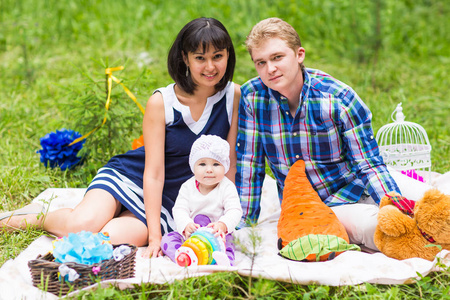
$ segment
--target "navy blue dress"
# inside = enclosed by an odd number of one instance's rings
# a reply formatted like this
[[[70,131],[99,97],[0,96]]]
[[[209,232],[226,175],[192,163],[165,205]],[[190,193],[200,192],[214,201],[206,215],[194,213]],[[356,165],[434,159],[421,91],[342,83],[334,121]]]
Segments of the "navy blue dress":
[[[175,230],[176,227],[172,217],[172,209],[181,186],[188,179],[193,176],[189,166],[189,156],[191,147],[194,141],[203,134],[214,134],[226,139],[230,128],[234,97],[234,85],[231,81],[225,89],[208,98],[203,114],[197,122],[192,119],[189,108],[181,104],[176,97],[173,84],[157,90],[162,94],[164,100],[166,128],[165,145],[165,180],[162,197],[161,224],[162,234]],[[139,219],[147,225],[143,197],[143,175],[145,164],[145,151],[144,146],[123,154],[112,157],[108,163],[99,170],[88,189],[100,188],[109,192]]]

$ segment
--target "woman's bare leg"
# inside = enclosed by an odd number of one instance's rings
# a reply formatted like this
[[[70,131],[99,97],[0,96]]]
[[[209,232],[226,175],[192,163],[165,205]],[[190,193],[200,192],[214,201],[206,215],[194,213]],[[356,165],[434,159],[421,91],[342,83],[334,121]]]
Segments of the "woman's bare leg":
[[[108,232],[110,236],[112,244],[121,244],[126,243],[133,244],[137,246],[145,246],[148,242],[148,233],[147,226],[128,210],[120,213],[122,205],[109,192],[99,189],[92,189],[86,193],[83,199],[74,209],[66,208],[61,209],[48,213],[44,216],[37,216],[36,214],[20,216],[13,216],[8,221],[8,227],[13,228],[26,229],[27,226],[41,228],[57,236],[67,236],[68,233],[82,231],[82,230],[94,232]]]
[[[146,225],[136,217],[133,213],[128,210],[126,210],[117,217],[108,222],[101,230],[103,232],[108,232],[111,238],[111,243],[115,245],[127,243],[132,244],[139,247],[148,245],[148,230]]]
[[[94,232],[98,232],[112,219],[116,216],[118,216],[121,209],[121,204],[107,191],[100,189],[92,189],[87,192],[81,202],[73,209],[61,209],[53,212],[49,212],[45,217],[42,228],[47,231],[57,236],[65,236],[69,233],[82,231],[82,230]]]
[[[29,226],[33,228],[41,228],[57,236],[65,236],[71,232],[78,232],[83,230],[97,232],[101,230],[110,220],[119,215],[121,205],[109,192],[99,189],[92,189],[86,193],[83,199],[74,209],[66,208],[61,209],[42,215],[31,214],[27,215],[15,216],[1,221],[1,226],[7,230],[16,229],[25,229]]]

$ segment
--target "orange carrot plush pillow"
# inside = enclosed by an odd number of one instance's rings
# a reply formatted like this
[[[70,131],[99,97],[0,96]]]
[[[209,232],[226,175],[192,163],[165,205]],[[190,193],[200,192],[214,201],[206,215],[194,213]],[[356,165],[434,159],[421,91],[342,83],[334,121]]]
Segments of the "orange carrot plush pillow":
[[[291,168],[285,180],[285,184],[280,218],[278,224],[278,247],[280,251],[280,255],[290,259],[302,261],[322,261],[334,258],[337,255],[347,250],[359,250],[358,246],[348,244],[349,240],[345,229],[331,209],[325,204],[322,201],[310,183],[305,173],[305,164],[303,160],[298,160]]]

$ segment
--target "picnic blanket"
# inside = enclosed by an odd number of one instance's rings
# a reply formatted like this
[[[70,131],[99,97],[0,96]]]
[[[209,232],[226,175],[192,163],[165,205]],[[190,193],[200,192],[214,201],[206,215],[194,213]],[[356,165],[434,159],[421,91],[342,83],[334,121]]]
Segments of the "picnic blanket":
[[[244,276],[251,276],[306,285],[313,284],[336,286],[351,285],[357,285],[366,282],[380,284],[395,284],[410,283],[420,278],[419,273],[425,277],[428,273],[441,270],[437,260],[450,267],[450,252],[445,250],[441,251],[433,262],[422,259],[416,258],[401,261],[389,258],[381,253],[370,253],[354,251],[345,252],[331,261],[323,262],[297,262],[284,259],[278,255],[276,227],[280,212],[280,207],[278,199],[275,180],[267,176],[264,182],[260,223],[254,228],[243,228],[234,233],[237,245],[236,258],[236,265],[232,267],[212,266],[180,267],[165,257],[146,259],[141,257],[143,248],[139,249],[136,256],[136,270],[134,278],[122,280],[109,280],[99,283],[104,287],[113,284],[122,289],[131,288],[136,284],[147,283],[154,283],[161,284],[196,276],[202,276],[218,272],[225,272],[234,271]],[[55,295],[44,292],[32,286],[31,276],[27,265],[28,261],[34,259],[40,254],[45,254],[52,249],[52,237],[42,236],[33,242],[20,254],[14,259],[8,260],[0,269],[0,299],[58,299]],[[50,202],[49,211],[64,207],[74,207],[83,197],[85,189],[58,189],[52,188],[46,190],[36,198],[33,202]],[[436,175],[433,182],[438,182],[444,192],[449,192],[450,177],[442,178]],[[261,242],[254,250],[249,236],[252,234],[261,237]],[[253,264],[249,255],[243,253],[244,247],[256,254]],[[85,289],[96,288],[94,285]]]

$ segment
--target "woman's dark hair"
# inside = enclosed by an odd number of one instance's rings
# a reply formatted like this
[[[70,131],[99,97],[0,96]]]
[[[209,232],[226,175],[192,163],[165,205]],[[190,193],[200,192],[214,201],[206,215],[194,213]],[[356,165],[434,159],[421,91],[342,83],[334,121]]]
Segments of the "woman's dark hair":
[[[196,84],[192,80],[191,76],[186,76],[187,67],[183,59],[183,54],[187,56],[189,52],[195,52],[201,46],[204,53],[210,45],[218,50],[226,49],[228,52],[228,59],[226,71],[224,76],[215,87],[216,91],[223,90],[231,79],[232,81],[236,61],[234,48],[231,38],[222,23],[215,19],[211,18],[199,18],[191,21],[183,27],[177,36],[169,52],[168,59],[168,72],[177,85],[187,93],[193,94],[196,88]]]

